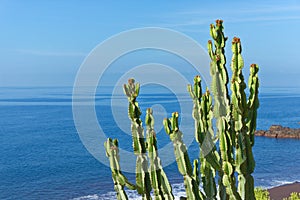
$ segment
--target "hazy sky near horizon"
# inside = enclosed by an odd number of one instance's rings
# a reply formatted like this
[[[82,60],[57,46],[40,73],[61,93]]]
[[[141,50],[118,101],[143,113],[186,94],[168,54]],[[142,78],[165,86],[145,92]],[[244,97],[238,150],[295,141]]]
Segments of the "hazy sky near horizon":
[[[230,38],[225,52],[230,56],[230,41],[235,36],[239,36],[242,41],[246,70],[251,63],[258,63],[261,68],[260,75],[262,85],[266,87],[275,86],[286,86],[300,87],[300,49],[300,1],[295,0],[277,1],[279,0],[261,1],[257,0],[251,1],[175,1],[171,3],[166,1],[62,1],[58,0],[44,1],[0,0],[0,7],[0,86],[72,86],[78,69],[85,58],[94,47],[111,36],[130,29],[148,27],[160,27],[172,29],[184,33],[198,42],[205,48],[209,35],[209,24],[220,18],[224,20],[225,34]]]

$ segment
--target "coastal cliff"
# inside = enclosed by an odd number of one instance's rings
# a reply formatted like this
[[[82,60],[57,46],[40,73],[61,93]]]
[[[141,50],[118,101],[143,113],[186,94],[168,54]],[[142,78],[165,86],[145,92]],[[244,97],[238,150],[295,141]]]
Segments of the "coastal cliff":
[[[285,138],[300,139],[300,128],[296,129],[291,128],[287,127],[284,127],[280,125],[272,125],[269,130],[259,130],[255,132],[255,135],[258,136],[262,136],[274,138]]]

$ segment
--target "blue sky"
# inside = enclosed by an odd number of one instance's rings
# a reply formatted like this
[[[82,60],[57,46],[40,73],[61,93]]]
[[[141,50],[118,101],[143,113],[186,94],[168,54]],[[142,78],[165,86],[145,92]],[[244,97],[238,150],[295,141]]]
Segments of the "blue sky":
[[[260,74],[262,85],[266,87],[279,86],[287,86],[300,87],[300,65],[298,60],[300,56],[300,1],[232,1],[174,1],[170,3],[166,1],[64,1],[57,0],[45,1],[0,0],[0,86],[72,86],[77,72],[84,59],[93,48],[104,40],[113,35],[126,30],[151,26],[169,28],[179,31],[193,38],[205,47],[209,37],[209,24],[220,18],[224,20],[225,32],[230,41],[232,37],[239,36],[242,41],[246,70],[251,63],[258,63],[261,68]],[[230,57],[230,47],[226,51]],[[231,42],[227,42],[228,48]]]

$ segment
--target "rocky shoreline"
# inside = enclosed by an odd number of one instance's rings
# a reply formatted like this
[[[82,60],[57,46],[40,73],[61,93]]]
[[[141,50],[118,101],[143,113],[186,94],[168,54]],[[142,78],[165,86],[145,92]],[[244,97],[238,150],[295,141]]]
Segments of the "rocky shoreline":
[[[272,125],[269,130],[259,130],[255,132],[256,137],[257,136],[261,136],[275,138],[287,138],[296,139],[300,139],[300,128],[296,129],[291,128],[287,127],[284,127],[280,125]]]

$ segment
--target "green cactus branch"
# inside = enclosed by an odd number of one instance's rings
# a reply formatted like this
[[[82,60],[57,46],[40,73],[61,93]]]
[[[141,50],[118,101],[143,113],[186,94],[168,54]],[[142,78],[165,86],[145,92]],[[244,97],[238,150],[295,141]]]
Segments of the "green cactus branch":
[[[141,112],[137,101],[136,100],[139,94],[139,90],[140,86],[138,83],[136,85],[134,79],[129,79],[127,86],[125,83],[123,88],[129,102],[128,111],[128,115],[131,122],[131,128],[133,143],[133,148],[134,152],[137,157],[136,164],[136,181],[137,189],[138,193],[142,195],[142,198],[146,200],[151,199],[151,195],[150,194],[151,190],[151,186],[150,177],[148,170],[148,161],[146,153],[146,146],[144,134],[144,130],[142,125],[142,121],[140,118]]]
[[[242,72],[244,65],[243,59],[241,55],[241,44],[240,39],[235,37],[232,42],[232,51],[233,55],[232,58],[231,67],[233,72],[231,84],[231,89],[232,93],[231,97],[232,101],[232,113],[233,119],[234,131],[236,135],[236,161],[235,163],[238,174],[238,191],[242,199],[255,199],[254,190],[254,182],[253,178],[250,174],[254,171],[255,163],[252,151],[251,138],[248,132],[248,128],[246,123],[248,115],[248,109],[247,100],[245,92],[246,86]]]
[[[211,99],[208,91],[202,96],[201,79],[199,75],[194,78],[194,87],[188,84],[188,90],[193,100],[193,117],[195,121],[195,136],[196,140],[199,144],[200,149],[201,175],[204,190],[206,194],[208,199],[216,199],[217,192],[215,180],[215,176],[216,170],[220,171],[221,167],[219,163],[219,156],[216,149],[215,145],[213,141],[214,134],[212,126],[212,117],[213,117],[211,105]]]
[[[219,117],[226,116],[230,111],[230,105],[227,85],[228,83],[228,74],[227,70],[225,66],[226,62],[225,51],[225,43],[228,38],[224,36],[223,29],[224,29],[222,20],[216,20],[216,25],[211,24],[210,29],[210,34],[214,42],[214,47],[213,49],[212,41],[208,41],[208,50],[211,60],[211,68],[212,84],[211,86],[213,94],[216,99],[214,106],[214,115],[219,118]]]
[[[220,162],[222,165],[222,171],[219,171],[220,176],[219,181],[219,196],[223,198],[229,198],[225,196],[228,196],[233,199],[239,199],[239,195],[235,193],[236,189],[235,187],[234,166],[233,155],[234,157],[233,145],[234,147],[233,140],[234,134],[232,134],[231,121],[231,112],[230,99],[228,93],[228,74],[227,70],[225,66],[226,62],[225,53],[225,41],[228,39],[224,37],[223,28],[223,20],[216,20],[216,26],[211,25],[211,36],[214,42],[214,49],[210,40],[208,43],[208,49],[211,59],[212,92],[214,96],[214,107],[213,109],[216,120],[217,128],[217,134],[219,138],[220,152],[221,158]]]
[[[150,163],[149,169],[151,181],[152,189],[153,187],[154,199],[157,200],[172,200],[175,198],[174,197],[172,193],[172,188],[162,167],[161,164],[160,158],[158,156],[157,143],[156,134],[154,128],[154,118],[152,114],[153,112],[151,108],[148,108],[146,113],[146,117],[145,121],[147,129],[146,133],[147,137],[147,143],[148,155]]]
[[[193,171],[187,151],[186,145],[183,142],[182,138],[183,134],[182,133],[179,129],[178,119],[179,115],[176,111],[172,115],[172,117],[168,119],[166,118],[163,122],[166,133],[168,134],[170,138],[173,143],[174,148],[174,152],[179,172],[183,175],[184,179],[184,183],[186,190],[187,199],[197,199],[195,200],[205,199],[205,195],[199,190],[198,180],[194,177]]]
[[[259,69],[258,65],[254,64],[252,64],[250,68],[250,74],[249,78],[248,85],[250,92],[250,93],[247,104],[248,109],[247,124],[248,129],[248,133],[250,136],[250,140],[252,147],[254,144],[254,135],[256,128],[257,110],[259,106],[258,91],[259,86],[258,73]]]
[[[111,140],[113,139],[108,138],[106,142],[104,144],[106,152],[106,155],[109,159],[112,176],[114,183],[114,188],[117,194],[117,199],[120,200],[127,200],[128,198],[124,190],[124,186],[132,190],[136,190],[136,186],[128,181],[126,177],[122,174],[119,163],[119,156],[118,141],[117,139]]]

